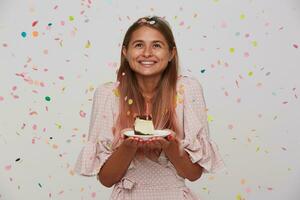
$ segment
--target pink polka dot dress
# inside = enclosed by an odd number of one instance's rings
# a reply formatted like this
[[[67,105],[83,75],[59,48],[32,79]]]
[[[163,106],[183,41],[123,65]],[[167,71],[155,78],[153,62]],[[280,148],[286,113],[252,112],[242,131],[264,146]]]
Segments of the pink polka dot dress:
[[[223,162],[218,152],[218,147],[209,137],[209,130],[207,120],[206,107],[202,87],[198,80],[192,77],[184,76],[179,76],[177,84],[177,99],[176,112],[181,130],[179,134],[180,142],[181,147],[187,152],[192,162],[198,164],[203,167],[203,173],[214,172],[224,166]],[[146,157],[143,159],[133,159],[125,175],[119,182],[115,184],[111,195],[110,200],[201,200],[185,184],[185,179],[178,175],[175,168],[162,152],[157,162],[151,160]],[[118,95],[116,91],[116,84],[112,83],[107,83],[98,87],[94,94],[90,124],[88,141],[81,151],[75,166],[75,170],[79,175],[90,176],[97,175],[100,169],[112,153],[111,146],[113,139],[112,128],[118,115],[119,103]]]

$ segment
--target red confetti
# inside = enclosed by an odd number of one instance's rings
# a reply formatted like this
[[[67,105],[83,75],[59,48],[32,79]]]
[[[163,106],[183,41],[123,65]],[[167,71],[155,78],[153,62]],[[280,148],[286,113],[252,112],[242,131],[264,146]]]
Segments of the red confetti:
[[[293,44],[294,49],[295,48],[298,48],[298,45],[297,44]]]
[[[39,22],[37,21],[35,21],[33,22],[32,23],[32,27],[37,26],[35,25]]]

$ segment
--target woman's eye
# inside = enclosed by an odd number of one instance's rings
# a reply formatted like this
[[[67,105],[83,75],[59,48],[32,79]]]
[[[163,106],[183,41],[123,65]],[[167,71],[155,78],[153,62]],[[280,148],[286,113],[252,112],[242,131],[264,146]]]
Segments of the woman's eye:
[[[142,47],[142,45],[143,44],[139,43],[134,46],[136,47]]]
[[[155,49],[156,48],[160,48],[162,46],[159,44],[154,44]]]

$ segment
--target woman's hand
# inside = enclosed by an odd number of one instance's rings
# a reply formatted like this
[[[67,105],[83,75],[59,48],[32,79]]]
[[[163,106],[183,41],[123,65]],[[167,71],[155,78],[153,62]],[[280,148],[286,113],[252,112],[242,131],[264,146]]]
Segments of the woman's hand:
[[[179,146],[177,145],[178,141],[176,137],[175,139],[176,132],[175,134],[172,130],[166,129],[164,129],[171,132],[172,133],[165,138],[163,137],[154,137],[146,141],[144,145],[143,144],[142,149],[145,155],[152,160],[154,160],[156,161],[160,155],[162,151],[164,151],[170,147],[174,146],[176,148]]]
[[[129,137],[123,134],[125,131],[129,131],[134,129],[126,128],[121,131],[121,137],[123,141],[122,144],[123,145],[128,148],[136,151],[138,148],[142,147],[143,143],[143,140],[137,137]]]

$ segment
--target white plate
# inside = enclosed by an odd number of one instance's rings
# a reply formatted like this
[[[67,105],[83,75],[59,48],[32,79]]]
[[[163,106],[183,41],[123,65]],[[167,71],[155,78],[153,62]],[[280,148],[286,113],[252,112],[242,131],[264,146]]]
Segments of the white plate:
[[[135,135],[133,130],[128,130],[130,131],[125,131],[123,134],[129,137],[136,137],[140,138],[144,140],[147,140],[153,137],[165,137],[171,134],[170,131],[166,130],[154,130],[154,134],[152,135]]]

